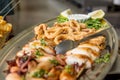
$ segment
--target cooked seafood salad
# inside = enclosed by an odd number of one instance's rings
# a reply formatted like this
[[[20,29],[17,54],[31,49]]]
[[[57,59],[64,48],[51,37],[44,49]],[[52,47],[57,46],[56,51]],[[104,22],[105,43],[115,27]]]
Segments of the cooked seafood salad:
[[[63,15],[61,19],[60,15],[58,18],[59,22],[57,21],[51,26],[48,25],[43,23],[35,27],[34,30],[35,35],[34,39],[26,44],[25,45],[20,51],[16,53],[16,57],[12,60],[7,60],[8,68],[5,72],[7,73],[6,78],[6,80],[77,80],[84,70],[87,69],[92,68],[92,66],[96,59],[100,57],[101,52],[103,49],[104,51],[106,38],[103,36],[99,36],[81,43],[76,47],[73,49],[67,51],[66,53],[62,54],[56,54],[54,47],[64,40],[73,40],[73,41],[82,39],[83,38],[88,35],[92,34],[99,30],[102,26],[102,19],[92,19],[90,18],[83,22],[82,20],[81,22],[74,19],[72,19],[70,20],[64,17],[64,20],[60,20],[63,18]]]

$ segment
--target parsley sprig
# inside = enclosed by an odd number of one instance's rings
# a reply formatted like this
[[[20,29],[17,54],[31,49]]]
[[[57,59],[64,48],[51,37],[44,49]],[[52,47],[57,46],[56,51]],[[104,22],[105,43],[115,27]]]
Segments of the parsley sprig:
[[[37,71],[32,75],[32,77],[39,78],[43,77],[46,71],[43,69],[41,69]]]
[[[110,58],[110,53],[107,53],[105,54],[99,58],[95,60],[95,63],[105,63],[109,62]]]
[[[71,68],[72,70],[72,66],[71,65],[67,65],[65,66],[65,70],[67,73],[71,73],[72,72]]]
[[[68,18],[65,17],[61,15],[60,14],[57,18],[57,22],[60,23],[68,21]]]
[[[36,50],[35,55],[37,58],[41,56],[43,56],[45,55],[38,50]]]
[[[90,19],[92,18],[89,19],[84,22],[87,26],[89,28],[94,28],[98,30],[99,29],[103,26],[102,25],[101,19]]]
[[[60,63],[56,60],[55,59],[51,60],[48,60],[52,63],[50,64],[54,64],[54,66],[60,65],[58,64]]]
[[[47,44],[47,43],[43,38],[39,40],[41,41],[40,42],[42,46],[46,46]]]

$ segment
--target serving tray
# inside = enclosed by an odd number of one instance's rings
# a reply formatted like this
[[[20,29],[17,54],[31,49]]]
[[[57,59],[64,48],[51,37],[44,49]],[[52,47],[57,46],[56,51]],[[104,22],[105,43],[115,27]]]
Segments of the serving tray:
[[[110,51],[107,49],[106,48],[104,52],[109,51],[111,55],[110,60],[108,63],[104,63],[95,65],[94,69],[88,69],[83,75],[82,74],[78,80],[102,80],[107,74],[111,68],[113,64],[114,63],[118,53],[118,38],[115,30],[111,24],[107,21],[107,22],[111,28],[107,30],[105,31],[107,32],[101,33],[107,36],[106,37],[106,43],[108,47],[109,45]],[[2,72],[7,69],[7,65],[6,60],[10,60],[14,58],[17,52],[22,49],[23,46],[31,40],[32,40],[32,39],[34,36],[34,27],[37,25],[33,26],[26,30],[22,32],[8,42],[4,48],[0,51],[0,80],[5,80],[5,73]],[[51,19],[53,20],[49,20],[45,22],[42,23],[45,23],[49,25],[52,25],[55,21],[57,19]]]

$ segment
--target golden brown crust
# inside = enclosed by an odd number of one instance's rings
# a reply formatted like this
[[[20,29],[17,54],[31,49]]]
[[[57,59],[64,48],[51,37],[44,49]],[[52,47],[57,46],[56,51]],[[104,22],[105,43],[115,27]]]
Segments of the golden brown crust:
[[[34,31],[35,29],[35,32],[36,36],[37,34],[37,39],[44,38],[47,40],[48,38],[48,40],[51,39],[53,40],[53,43],[58,44],[62,41],[60,40],[67,40],[65,39],[73,40],[77,40],[81,39],[86,36],[90,34],[96,33],[94,32],[97,30],[93,29],[90,29],[86,28],[86,25],[82,23],[78,23],[77,21],[73,20],[70,21],[62,23],[55,23],[52,27],[48,28],[47,25],[43,24],[38,25],[40,26],[35,27]]]
[[[0,16],[0,17],[0,48],[2,48],[5,43],[6,39],[8,38],[9,34],[10,33],[12,29],[12,26],[9,22],[8,24],[5,20],[4,21],[2,16]]]

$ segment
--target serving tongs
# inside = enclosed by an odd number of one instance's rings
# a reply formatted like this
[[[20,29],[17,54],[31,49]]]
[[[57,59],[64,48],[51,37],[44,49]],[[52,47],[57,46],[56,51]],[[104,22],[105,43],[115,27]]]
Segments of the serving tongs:
[[[55,47],[56,54],[65,54],[67,51],[72,49],[78,46],[80,43],[90,39],[94,38],[98,36],[106,36],[102,34],[104,33],[102,32],[104,32],[112,27],[108,26],[106,27],[99,29],[101,30],[96,31],[96,33],[86,36],[83,38],[79,40],[74,41],[72,40],[65,40],[60,43],[56,46]]]

